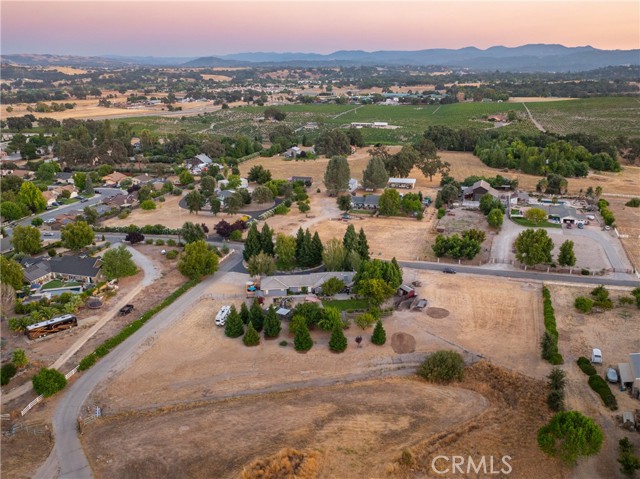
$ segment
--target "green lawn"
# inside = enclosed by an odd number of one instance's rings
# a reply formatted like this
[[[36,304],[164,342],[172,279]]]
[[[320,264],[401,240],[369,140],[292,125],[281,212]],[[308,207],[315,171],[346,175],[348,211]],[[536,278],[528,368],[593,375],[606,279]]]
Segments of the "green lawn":
[[[510,218],[513,222],[522,226],[536,228],[559,228],[563,227],[559,224],[546,221],[543,223],[536,223],[529,220],[525,218]]]
[[[41,289],[44,290],[55,289],[63,287],[69,287],[80,286],[81,284],[82,283],[74,282],[66,282],[66,283],[60,280],[54,279],[44,284]]]
[[[322,303],[324,307],[333,307],[341,311],[358,310],[363,310],[368,308],[368,304],[367,300],[363,299],[350,299],[346,300],[323,300]]]
[[[79,201],[77,198],[64,198],[60,197],[57,201],[63,205],[65,205],[75,203]]]

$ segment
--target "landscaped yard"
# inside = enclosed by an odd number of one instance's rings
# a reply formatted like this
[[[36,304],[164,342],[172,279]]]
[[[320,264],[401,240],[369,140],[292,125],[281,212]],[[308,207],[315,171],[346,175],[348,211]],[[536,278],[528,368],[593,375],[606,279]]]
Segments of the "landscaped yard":
[[[512,216],[511,220],[515,223],[525,227],[542,228],[561,228],[562,226],[558,223],[554,223],[546,221],[544,222],[534,222],[529,220],[525,218],[513,218]]]
[[[333,307],[342,311],[359,310],[363,310],[368,308],[368,304],[367,300],[363,299],[347,299],[343,300],[323,300],[322,303],[324,307]]]
[[[60,280],[56,279],[48,282],[43,285],[41,289],[43,290],[47,290],[60,288],[65,287],[70,287],[81,286],[81,283],[77,282],[66,282],[66,283]]]

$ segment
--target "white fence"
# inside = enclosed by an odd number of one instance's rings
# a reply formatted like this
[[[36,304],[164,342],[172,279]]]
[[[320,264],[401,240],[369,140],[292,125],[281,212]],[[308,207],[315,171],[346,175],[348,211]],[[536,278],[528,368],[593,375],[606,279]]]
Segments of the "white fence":
[[[28,412],[36,405],[44,399],[44,395],[39,395],[39,396],[29,403],[25,408],[21,410],[21,416],[23,416]],[[66,374],[65,373],[65,378],[68,379],[75,374],[78,370],[78,366],[74,368]]]

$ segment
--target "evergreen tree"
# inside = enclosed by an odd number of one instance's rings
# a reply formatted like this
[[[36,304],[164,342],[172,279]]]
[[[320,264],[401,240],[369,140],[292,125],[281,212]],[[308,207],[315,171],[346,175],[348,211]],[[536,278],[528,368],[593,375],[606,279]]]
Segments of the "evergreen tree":
[[[265,319],[264,324],[264,330],[265,338],[275,338],[279,336],[281,329],[281,321],[277,316],[274,307],[270,306]]]
[[[330,195],[334,195],[339,193],[342,191],[347,191],[349,180],[351,176],[350,169],[347,159],[343,157],[336,156],[331,158],[327,166],[324,178],[325,187]]]
[[[331,351],[339,353],[343,352],[347,347],[347,340],[340,324],[334,325],[329,343],[329,347]]]
[[[301,253],[304,241],[304,232],[301,227],[300,227],[297,232],[296,237],[296,248],[295,255],[296,259],[300,258]]]
[[[260,341],[260,337],[258,333],[254,328],[252,324],[250,323],[243,337],[243,342],[245,346],[254,346],[258,345]]]
[[[264,312],[258,301],[255,299],[250,309],[250,322],[258,333],[259,332],[262,331],[264,324]]]
[[[561,244],[558,260],[558,263],[562,266],[575,266],[576,261],[576,257],[574,251],[574,244],[572,240],[567,240]]]
[[[226,321],[225,326],[225,336],[232,338],[236,338],[242,336],[244,333],[244,326],[241,318],[236,309],[232,304],[231,309]]]
[[[321,240],[319,236],[317,231],[313,234],[312,243],[312,257],[313,259],[312,266],[316,266],[322,264],[322,257],[324,248]],[[368,250],[368,245],[367,248]]]
[[[302,244],[300,251],[299,257],[297,259],[298,264],[304,267],[308,267],[313,265],[313,251],[312,238],[310,233],[308,229],[306,229],[303,239]]]
[[[358,252],[362,260],[370,260],[369,251],[369,247],[367,239],[364,231],[361,226],[358,237]]]
[[[305,352],[311,349],[313,345],[313,342],[308,329],[306,322],[302,322],[296,329],[294,340],[294,346],[295,350],[301,352]]]
[[[391,263],[392,267],[391,274],[388,281],[394,288],[398,288],[402,284],[403,280],[402,274],[402,270],[397,261],[395,257],[393,257]]]
[[[239,314],[243,324],[247,325],[250,321],[250,312],[245,302],[243,302],[240,309],[240,313]]]
[[[383,160],[379,157],[373,156],[369,161],[366,168],[363,172],[363,186],[367,189],[376,189],[385,187],[389,179],[389,175],[385,167]]]
[[[386,333],[381,320],[378,320],[374,329],[373,334],[371,340],[373,344],[380,345],[384,345],[386,341]]]
[[[259,232],[255,223],[250,226],[244,246],[243,255],[246,262],[251,257],[260,253],[262,249],[261,236]]]
[[[263,226],[260,236],[261,248],[265,254],[273,256],[274,254],[273,231],[266,222]]]
[[[359,250],[358,240],[358,236],[356,232],[353,224],[349,224],[347,229],[343,238],[343,243],[347,252],[355,250],[355,252]]]

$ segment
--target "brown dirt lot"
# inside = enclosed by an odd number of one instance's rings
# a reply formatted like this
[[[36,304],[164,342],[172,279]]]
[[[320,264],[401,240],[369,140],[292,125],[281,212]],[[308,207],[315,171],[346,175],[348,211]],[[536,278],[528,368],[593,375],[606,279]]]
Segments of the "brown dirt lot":
[[[610,311],[585,315],[576,311],[572,304],[577,296],[588,296],[591,288],[555,285],[549,285],[556,314],[559,336],[559,348],[564,357],[565,363],[562,367],[566,372],[568,381],[566,402],[568,408],[578,410],[596,419],[605,433],[605,442],[599,455],[581,463],[575,472],[575,479],[588,476],[612,478],[623,477],[618,471],[617,456],[617,442],[626,434],[639,449],[640,438],[638,434],[627,435],[616,423],[615,415],[623,411],[632,411],[639,407],[638,401],[631,399],[627,392],[622,392],[615,386],[610,387],[618,402],[619,410],[614,412],[606,408],[599,397],[588,387],[587,376],[576,366],[576,360],[581,356],[590,357],[592,347],[597,347],[602,349],[604,364],[595,366],[599,374],[604,375],[609,364],[616,366],[620,362],[628,362],[628,353],[640,351],[640,311],[634,306],[617,307]],[[628,295],[628,290],[608,288],[613,300],[617,306],[619,297]]]
[[[223,283],[219,282],[212,293],[217,296],[226,295],[226,300],[203,300],[176,322],[172,328],[153,341],[128,369],[99,391],[96,399],[111,412],[152,407],[232,395],[240,391],[280,387],[292,381],[331,380],[351,374],[367,374],[374,378],[380,371],[389,370],[396,355],[389,342],[380,348],[369,343],[370,329],[364,333],[355,324],[345,331],[350,347],[341,355],[329,354],[327,347],[329,334],[321,331],[312,332],[316,345],[306,354],[298,354],[292,349],[285,322],[281,336],[290,343],[287,347],[278,346],[278,341],[263,341],[255,348],[245,348],[240,341],[226,338],[222,330],[213,326],[213,318],[222,304],[239,303],[233,296],[242,293],[246,275],[227,274]],[[429,299],[430,306],[446,308],[451,314],[445,319],[430,318],[425,312],[400,311],[384,321],[388,339],[400,332],[412,335],[416,342],[416,354],[457,346],[485,356],[501,365],[542,377],[548,370],[539,358],[538,347],[541,319],[539,312],[540,290],[525,283],[467,276],[459,273],[455,278],[439,273],[405,269],[405,281],[421,280],[423,285],[416,290],[420,296]],[[362,348],[355,348],[355,337],[361,333],[365,338]],[[165,351],[173,351],[169,358]]]
[[[631,198],[625,198],[606,196],[605,198],[610,204],[610,208],[616,219],[616,226],[621,236],[621,241],[629,258],[636,270],[640,270],[640,208],[627,207],[625,205]],[[640,192],[636,191],[637,196],[640,197]],[[636,185],[640,185],[639,181]]]
[[[2,451],[1,472],[4,477],[10,477],[14,479],[25,479],[32,478],[37,466],[45,461],[54,445],[53,439],[49,434],[42,431],[42,426],[37,426],[38,436],[24,430],[19,432],[15,435],[10,437],[2,436]]]

